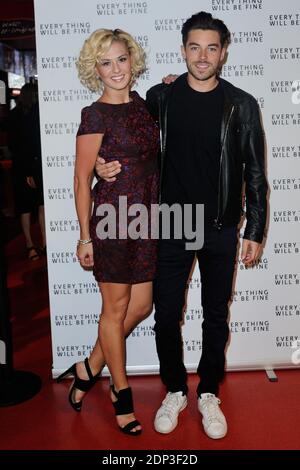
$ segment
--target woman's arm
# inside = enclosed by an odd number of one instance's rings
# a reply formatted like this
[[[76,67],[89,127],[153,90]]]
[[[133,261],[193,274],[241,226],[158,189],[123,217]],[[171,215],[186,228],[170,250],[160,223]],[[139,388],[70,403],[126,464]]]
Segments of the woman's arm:
[[[76,156],[74,182],[74,192],[76,209],[80,227],[80,239],[86,240],[90,239],[89,225],[91,213],[91,207],[92,203],[91,198],[91,187],[93,176],[93,172],[97,156],[102,143],[103,134],[87,134],[76,137]],[[92,266],[92,247],[90,243],[86,245],[79,245],[77,252],[80,261],[83,266]]]

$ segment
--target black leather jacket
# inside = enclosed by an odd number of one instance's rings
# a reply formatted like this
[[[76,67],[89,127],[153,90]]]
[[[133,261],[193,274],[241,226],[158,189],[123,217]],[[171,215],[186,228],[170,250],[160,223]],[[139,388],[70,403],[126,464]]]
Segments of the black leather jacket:
[[[264,135],[260,120],[258,104],[254,97],[220,78],[220,82],[224,91],[224,110],[221,128],[221,149],[218,198],[218,209],[214,225],[220,229],[224,223],[233,225],[238,224],[243,213],[242,204],[242,195],[243,183],[245,180],[246,208],[246,214],[247,222],[244,234],[245,239],[261,242],[263,238],[266,221],[267,205],[266,196],[268,188],[264,169],[264,158],[265,148]],[[169,100],[173,90],[173,85],[160,84],[151,88],[147,93],[146,100],[148,109],[160,126],[161,136],[160,176],[160,195],[163,176],[167,145],[167,113]],[[184,74],[176,80],[183,79],[188,74]]]

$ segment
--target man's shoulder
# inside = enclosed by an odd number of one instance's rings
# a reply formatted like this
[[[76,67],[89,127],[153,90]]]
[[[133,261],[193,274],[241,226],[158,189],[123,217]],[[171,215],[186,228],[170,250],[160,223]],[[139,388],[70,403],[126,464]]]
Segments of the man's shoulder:
[[[156,98],[161,95],[167,95],[172,92],[175,86],[184,80],[184,79],[187,74],[185,73],[183,74],[178,76],[176,80],[169,84],[161,83],[157,84],[150,88],[147,92],[147,98]]]
[[[148,100],[149,97],[151,99],[156,98],[162,93],[168,89],[169,85],[168,85],[164,83],[160,83],[153,86],[149,89],[148,90],[146,94]]]
[[[257,105],[257,101],[254,96],[242,89],[236,86],[224,79],[220,78],[221,84],[226,94],[228,94],[232,99],[232,100],[237,102],[238,103],[243,103],[251,105]]]

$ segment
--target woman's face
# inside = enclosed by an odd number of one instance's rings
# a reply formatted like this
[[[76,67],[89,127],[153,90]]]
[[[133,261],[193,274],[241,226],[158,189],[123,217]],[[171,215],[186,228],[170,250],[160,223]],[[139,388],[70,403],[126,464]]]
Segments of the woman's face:
[[[116,90],[122,90],[129,86],[131,78],[131,59],[127,47],[123,41],[114,41],[109,49],[97,62],[96,69],[105,87]]]

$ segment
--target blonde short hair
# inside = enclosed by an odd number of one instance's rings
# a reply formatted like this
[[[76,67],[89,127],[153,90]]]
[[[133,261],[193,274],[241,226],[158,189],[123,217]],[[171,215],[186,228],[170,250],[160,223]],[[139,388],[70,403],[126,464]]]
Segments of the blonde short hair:
[[[79,78],[82,84],[94,92],[101,90],[102,86],[102,82],[96,70],[97,61],[109,50],[113,41],[119,41],[124,42],[131,57],[132,65],[132,78],[131,83],[133,83],[138,76],[146,70],[145,59],[146,58],[145,53],[141,46],[135,41],[131,35],[119,29],[112,30],[108,29],[98,29],[91,34],[89,38],[85,41],[76,64]]]

